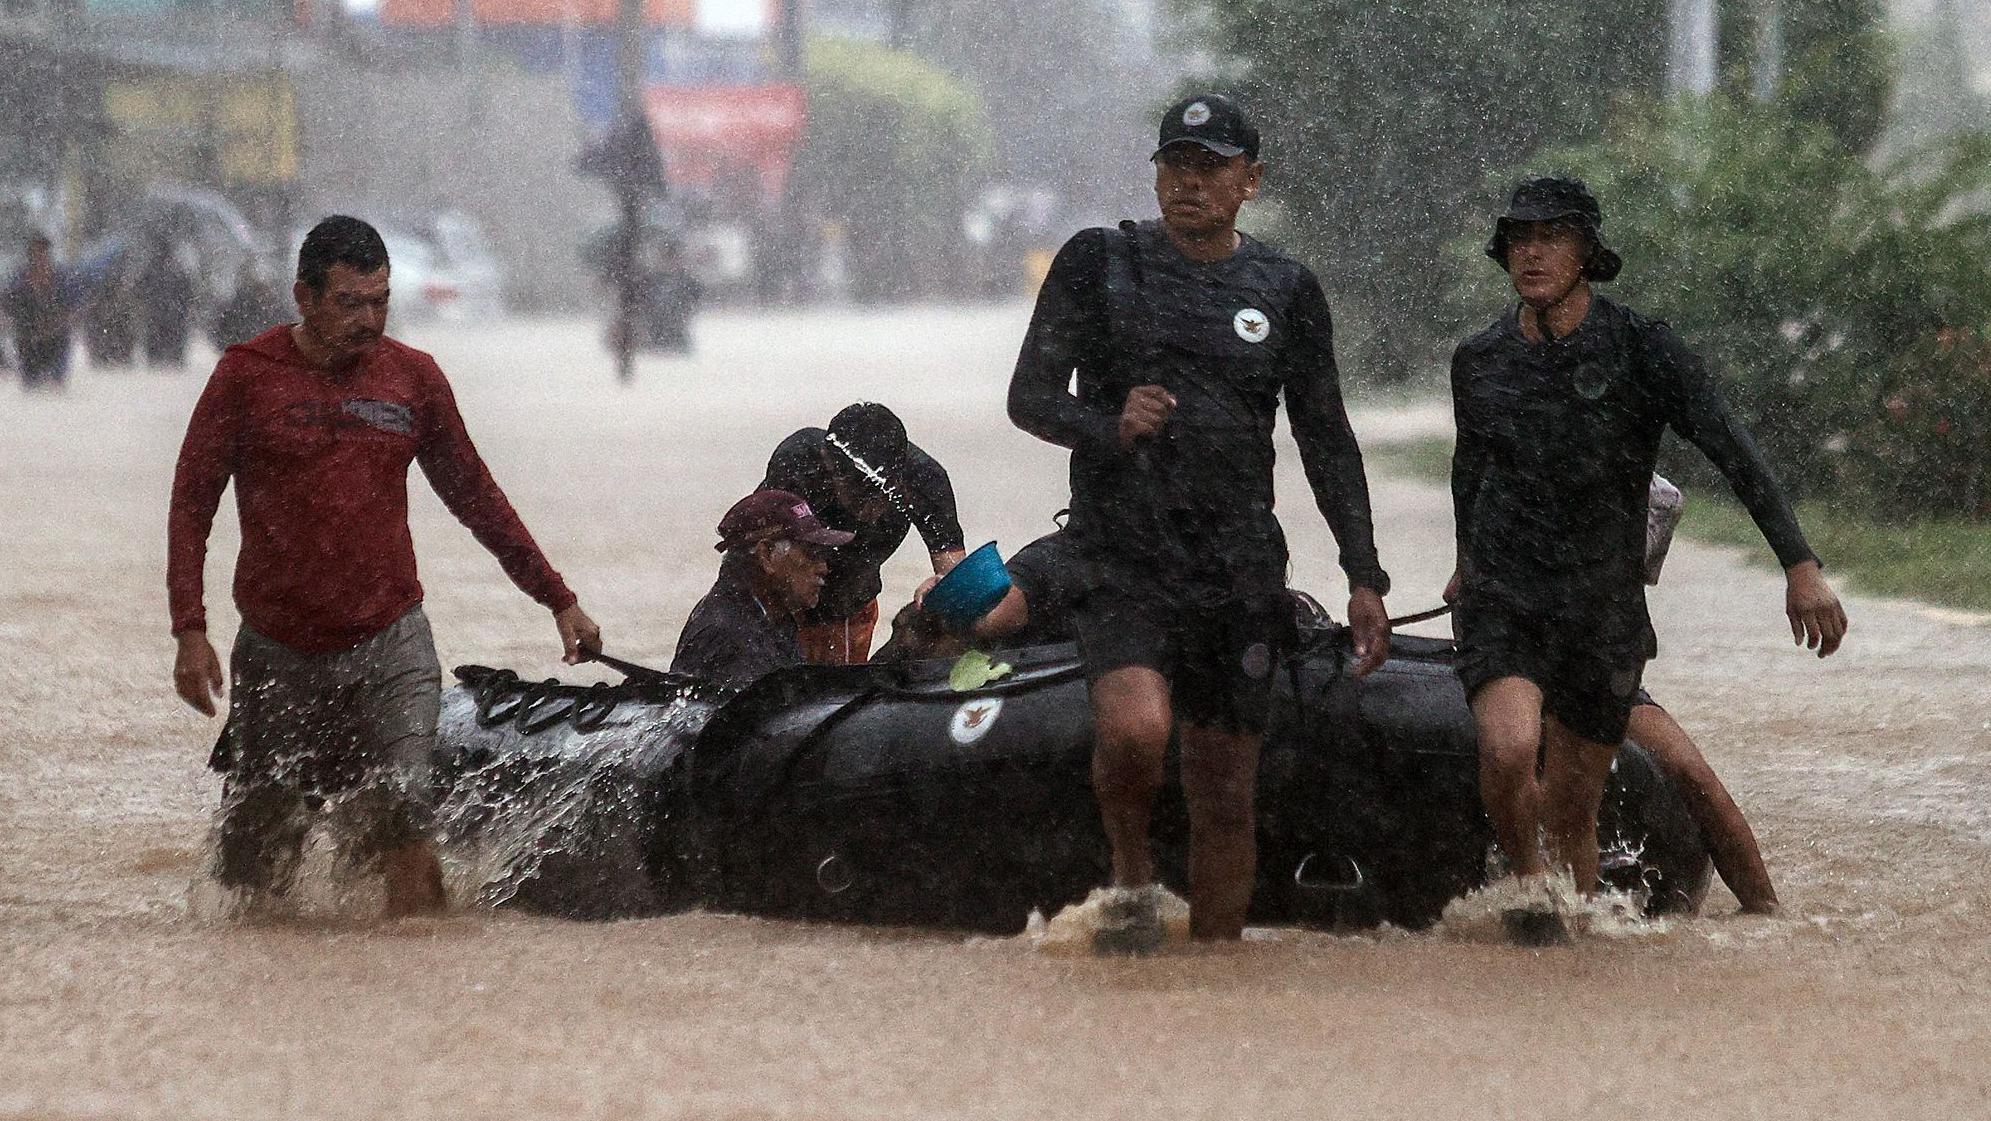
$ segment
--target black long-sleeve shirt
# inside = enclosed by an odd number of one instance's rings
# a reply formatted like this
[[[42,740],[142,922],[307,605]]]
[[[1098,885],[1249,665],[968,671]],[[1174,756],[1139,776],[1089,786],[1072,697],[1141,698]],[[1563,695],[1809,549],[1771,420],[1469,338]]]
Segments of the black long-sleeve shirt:
[[[1616,634],[1621,627],[1646,627],[1643,578],[1649,488],[1663,433],[1669,427],[1698,447],[1722,471],[1785,567],[1814,557],[1780,488],[1746,430],[1733,416],[1707,366],[1669,327],[1598,296],[1576,333],[1536,344],[1522,335],[1515,310],[1456,349],[1451,369],[1457,436],[1452,475],[1459,552],[1469,597],[1487,597],[1524,609],[1536,607],[1593,619]]]
[[[1287,546],[1273,511],[1274,423],[1282,392],[1315,500],[1335,535],[1350,583],[1386,593],[1389,579],[1378,562],[1363,462],[1341,398],[1329,309],[1317,280],[1305,266],[1248,237],[1222,262],[1194,262],[1177,251],[1157,222],[1139,224],[1131,246],[1124,232],[1101,229],[1082,230],[1059,251],[1042,289],[1008,390],[1012,421],[1035,436],[1071,449],[1072,532],[1099,564],[1102,580],[1134,579],[1181,597],[1204,600],[1283,589]],[[1118,447],[1118,419],[1132,387],[1159,384],[1176,396],[1178,406],[1158,436],[1129,453]]]
[[[785,490],[803,497],[826,525],[855,534],[854,540],[832,552],[819,606],[801,616],[804,623],[843,619],[858,613],[882,592],[881,567],[901,546],[910,531],[916,530],[929,553],[962,551],[965,541],[949,476],[940,463],[916,445],[908,444],[905,464],[892,480],[892,500],[875,520],[866,521],[842,505],[823,455],[827,430],[811,427],[800,429],[781,442],[771,456],[761,487]]]
[[[746,561],[728,556],[714,585],[692,610],[682,630],[671,667],[674,672],[692,674],[728,689],[743,689],[761,676],[804,662],[793,617],[768,611],[753,595],[745,570]]]

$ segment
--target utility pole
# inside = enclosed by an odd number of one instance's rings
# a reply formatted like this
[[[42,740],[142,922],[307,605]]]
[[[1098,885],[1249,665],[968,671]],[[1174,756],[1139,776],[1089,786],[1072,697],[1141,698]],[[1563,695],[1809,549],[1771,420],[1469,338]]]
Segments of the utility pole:
[[[760,295],[764,303],[784,303],[793,298],[800,258],[800,221],[794,210],[793,192],[785,179],[761,238]],[[804,84],[800,0],[776,0],[773,41],[776,66],[782,81],[799,88]]]
[[[618,227],[613,263],[617,294],[616,320],[612,331],[617,377],[625,385],[633,380],[633,358],[637,332],[638,266],[642,235],[641,218],[643,190],[631,159],[618,161],[613,185],[618,209]],[[642,122],[646,139],[648,135],[642,96],[644,61],[644,0],[617,0],[617,130],[631,129]]]

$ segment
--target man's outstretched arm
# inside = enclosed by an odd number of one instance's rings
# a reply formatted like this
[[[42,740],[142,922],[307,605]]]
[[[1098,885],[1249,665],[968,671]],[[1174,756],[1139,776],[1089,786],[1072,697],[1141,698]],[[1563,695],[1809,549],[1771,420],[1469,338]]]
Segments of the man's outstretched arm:
[[[441,371],[431,371],[423,406],[417,456],[426,477],[449,510],[498,561],[516,586],[554,613],[565,660],[571,665],[602,648],[600,630],[578,605],[577,599],[548,561],[488,469],[471,440]]]
[[[1389,653],[1389,628],[1382,600],[1390,588],[1389,577],[1380,564],[1374,540],[1373,517],[1363,461],[1342,399],[1333,348],[1331,313],[1317,282],[1312,277],[1288,316],[1290,337],[1282,354],[1286,402],[1303,466],[1318,507],[1334,535],[1351,589],[1349,618],[1358,656],[1357,674],[1364,674],[1381,665]]]
[[[176,464],[169,509],[167,578],[172,631],[177,643],[174,672],[175,691],[188,704],[205,715],[214,716],[225,679],[218,656],[207,635],[204,607],[204,565],[212,522],[233,470],[242,409],[239,383],[229,373],[225,359],[206,386],[194,410]]]
[[[1836,651],[1850,626],[1842,605],[1822,575],[1822,566],[1803,535],[1792,508],[1748,431],[1734,416],[1706,363],[1663,325],[1649,339],[1648,366],[1660,375],[1660,382],[1670,397],[1668,420],[1672,427],[1701,450],[1720,470],[1772,548],[1787,573],[1786,612],[1795,642],[1817,651],[1821,659]]]

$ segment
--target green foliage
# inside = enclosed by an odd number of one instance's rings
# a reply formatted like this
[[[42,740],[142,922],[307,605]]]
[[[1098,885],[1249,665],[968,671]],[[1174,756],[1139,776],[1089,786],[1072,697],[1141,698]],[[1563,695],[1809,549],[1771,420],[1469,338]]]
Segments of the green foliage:
[[[1991,415],[1991,384],[1981,365],[1936,354],[1940,331],[1991,325],[1991,218],[1981,210],[1991,195],[1991,138],[1964,134],[1871,168],[1822,126],[1796,121],[1776,106],[1714,97],[1628,113],[1603,141],[1547,154],[1536,165],[1585,177],[1604,203],[1608,239],[1628,260],[1617,287],[1630,304],[1667,319],[1723,372],[1729,396],[1782,476],[1800,492],[1861,495],[1892,516],[1941,511],[1966,514],[1984,448],[1917,440],[1913,472],[1923,484],[1906,488],[1881,485],[1884,463],[1901,455],[1901,433],[1875,424],[1894,395],[1953,410],[1952,422]],[[1679,470],[1704,472],[1690,456]]]
[[[960,247],[960,217],[971,194],[982,185],[994,145],[983,99],[961,81],[912,54],[869,43],[820,38],[809,42],[805,61],[809,114],[808,134],[795,162],[795,189],[807,208],[845,229],[855,289],[862,299],[896,298],[939,287]]]
[[[1784,71],[1776,94],[1787,111],[1797,119],[1824,125],[1846,148],[1863,153],[1870,151],[1882,134],[1894,88],[1895,55],[1884,29],[1886,13],[1882,0],[1805,0],[1783,6]]]

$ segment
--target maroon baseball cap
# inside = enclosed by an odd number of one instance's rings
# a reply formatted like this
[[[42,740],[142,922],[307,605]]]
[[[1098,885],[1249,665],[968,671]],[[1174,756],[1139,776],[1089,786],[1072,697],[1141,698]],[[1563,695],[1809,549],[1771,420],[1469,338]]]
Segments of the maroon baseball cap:
[[[718,527],[720,539],[716,550],[723,552],[773,539],[787,539],[831,547],[843,546],[853,540],[854,534],[829,527],[816,516],[805,499],[786,491],[769,489],[758,491],[735,503],[722,519]]]

